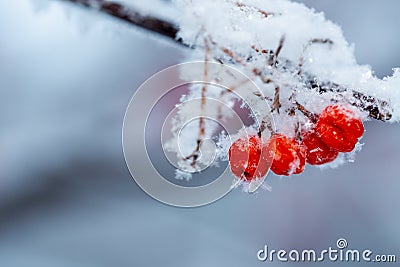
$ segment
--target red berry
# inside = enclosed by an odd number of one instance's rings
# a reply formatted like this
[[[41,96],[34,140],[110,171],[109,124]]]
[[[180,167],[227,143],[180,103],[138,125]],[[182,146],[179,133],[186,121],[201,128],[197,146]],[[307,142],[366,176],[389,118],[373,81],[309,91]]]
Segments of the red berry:
[[[331,162],[338,157],[338,151],[334,150],[327,146],[315,132],[303,132],[302,135],[303,138],[302,143],[306,146],[307,150],[307,157],[306,162],[312,165],[320,165]]]
[[[289,138],[285,136],[280,134],[276,134],[271,138],[275,144],[275,149],[274,160],[272,164],[271,169],[275,174],[288,176],[291,174],[297,174],[301,173],[304,169],[306,160],[306,148],[298,142],[293,138]]]
[[[258,136],[251,136],[237,139],[231,146],[229,150],[229,157],[230,167],[233,174],[238,177],[247,181],[251,181],[251,180],[265,176],[272,162],[271,151],[268,146],[268,143],[263,146],[261,140]]]
[[[353,150],[358,140],[364,134],[364,127],[360,118],[351,110],[340,104],[327,106],[320,115],[317,123],[316,130],[324,143],[331,148],[341,152],[349,152]]]

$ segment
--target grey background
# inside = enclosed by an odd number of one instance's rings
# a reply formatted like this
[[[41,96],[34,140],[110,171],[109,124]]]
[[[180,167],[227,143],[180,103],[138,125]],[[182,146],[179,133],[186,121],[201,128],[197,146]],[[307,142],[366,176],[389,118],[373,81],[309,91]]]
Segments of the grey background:
[[[398,141],[400,126],[374,122],[366,123],[365,146],[355,162],[336,169],[321,170],[309,167],[302,175],[284,179],[273,176],[269,177],[273,190],[249,196],[237,190],[212,205],[194,209],[180,209],[167,206],[155,201],[140,190],[130,177],[122,157],[121,130],[125,109],[135,89],[154,72],[184,60],[185,51],[166,40],[146,33],[106,17],[67,7],[53,0],[0,1],[0,265],[9,267],[32,266],[255,266],[263,265],[284,266],[289,264],[257,263],[256,252],[266,244],[277,249],[307,248],[322,249],[334,245],[338,237],[346,237],[350,248],[370,249],[377,253],[400,254],[399,178],[398,171],[400,145]],[[390,75],[392,67],[400,66],[400,40],[398,32],[400,2],[395,0],[376,1],[308,0],[306,4],[326,13],[328,18],[342,25],[346,38],[355,45],[357,58],[360,63],[371,65],[378,76]]]

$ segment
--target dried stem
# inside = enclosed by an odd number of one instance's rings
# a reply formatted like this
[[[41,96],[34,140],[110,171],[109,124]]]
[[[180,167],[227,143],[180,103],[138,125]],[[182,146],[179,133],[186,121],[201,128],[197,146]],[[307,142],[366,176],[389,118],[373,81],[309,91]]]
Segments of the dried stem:
[[[306,117],[310,119],[311,122],[316,123],[318,119],[318,116],[315,114],[309,111],[302,105],[296,101],[295,103],[297,107],[297,109],[303,113]]]
[[[274,55],[272,64],[275,65],[276,65],[277,61],[277,59],[283,47],[283,45],[285,41],[285,36],[282,36],[280,40],[277,48]]]
[[[204,81],[202,86],[201,93],[201,113],[204,115],[205,108],[206,102],[207,97],[206,96],[207,91],[208,71],[208,65],[210,52],[209,41],[207,38],[204,38],[205,52],[204,73],[203,72],[204,77]],[[197,163],[197,159],[199,158],[200,154],[201,142],[203,141],[205,133],[205,120],[203,116],[200,116],[199,121],[199,130],[198,137],[196,143],[196,147],[192,153],[188,156],[183,159],[185,160],[192,159],[191,166],[195,167]]]
[[[276,86],[275,89],[274,99],[272,105],[271,112],[275,111],[276,110],[279,115],[280,111],[281,110],[279,110],[281,106],[280,99],[280,87],[278,86]]]
[[[241,8],[244,8],[245,7],[254,9],[266,18],[267,18],[272,15],[276,15],[273,13],[267,12],[258,8],[253,6],[249,6],[239,2],[237,2],[236,5],[237,6]]]
[[[261,137],[263,132],[267,129],[268,129],[272,136],[275,132],[275,130],[274,130],[269,116],[265,116],[267,117],[263,118],[258,129],[258,133],[257,133],[259,137]]]
[[[280,40],[277,48],[275,51],[257,48],[255,45],[252,45],[252,47],[256,52],[267,55],[267,61],[270,66],[276,66],[277,60],[278,57],[283,47],[283,45],[285,41],[285,36],[282,36]]]

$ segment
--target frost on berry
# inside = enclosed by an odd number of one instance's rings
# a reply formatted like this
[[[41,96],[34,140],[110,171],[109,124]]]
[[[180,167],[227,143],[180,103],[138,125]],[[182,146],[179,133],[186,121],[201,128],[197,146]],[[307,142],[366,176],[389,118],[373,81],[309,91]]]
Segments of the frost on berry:
[[[320,165],[328,163],[334,161],[337,157],[339,153],[335,150],[331,148],[322,141],[318,134],[313,131],[305,131],[302,135],[302,141],[307,149],[307,163],[314,165]]]
[[[272,162],[274,152],[274,148],[269,141],[263,144],[261,138],[257,136],[252,136],[248,137],[243,137],[236,140],[231,146],[229,150],[229,157],[230,167],[233,174],[239,178],[248,181],[264,177],[267,173],[269,169]]]
[[[283,135],[278,134],[272,137],[272,138],[275,143],[275,147],[274,160],[271,169],[275,174],[288,176],[292,174],[300,174],[304,169],[306,161],[306,149],[304,145],[303,145],[294,138],[289,138]]]
[[[354,111],[342,105],[336,105],[331,105],[324,109],[319,118],[317,123],[316,130],[322,141],[329,147],[337,151],[344,152],[349,152],[353,150],[359,139],[364,134],[364,127],[361,120]]]

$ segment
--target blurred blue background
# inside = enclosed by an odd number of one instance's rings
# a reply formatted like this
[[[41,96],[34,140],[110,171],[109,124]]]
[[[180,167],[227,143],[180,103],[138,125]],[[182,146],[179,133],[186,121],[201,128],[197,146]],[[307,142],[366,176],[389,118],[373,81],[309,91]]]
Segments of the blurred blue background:
[[[400,254],[399,174],[400,144],[398,140],[400,125],[375,122],[367,122],[363,151],[357,155],[356,162],[334,169],[308,168],[302,175],[284,179],[274,176],[268,178],[273,189],[250,196],[237,190],[212,205],[193,209],[174,208],[157,202],[141,191],[131,178],[124,161],[121,143],[121,129],[125,109],[136,88],[151,75],[163,68],[183,61],[187,52],[169,41],[142,31],[113,19],[56,1],[40,0],[0,1],[0,267],[46,266],[232,266],[289,265],[284,263],[259,263],[255,253],[265,245],[278,249],[324,249],[335,244],[337,238],[346,237],[350,248],[370,249],[377,253]],[[398,33],[400,2],[395,0],[339,0],[303,0],[305,4],[325,13],[328,18],[341,25],[349,42],[355,44],[355,53],[359,63],[370,64],[380,78],[391,73],[391,68],[400,66],[400,38]],[[317,266],[341,264],[325,262]]]

